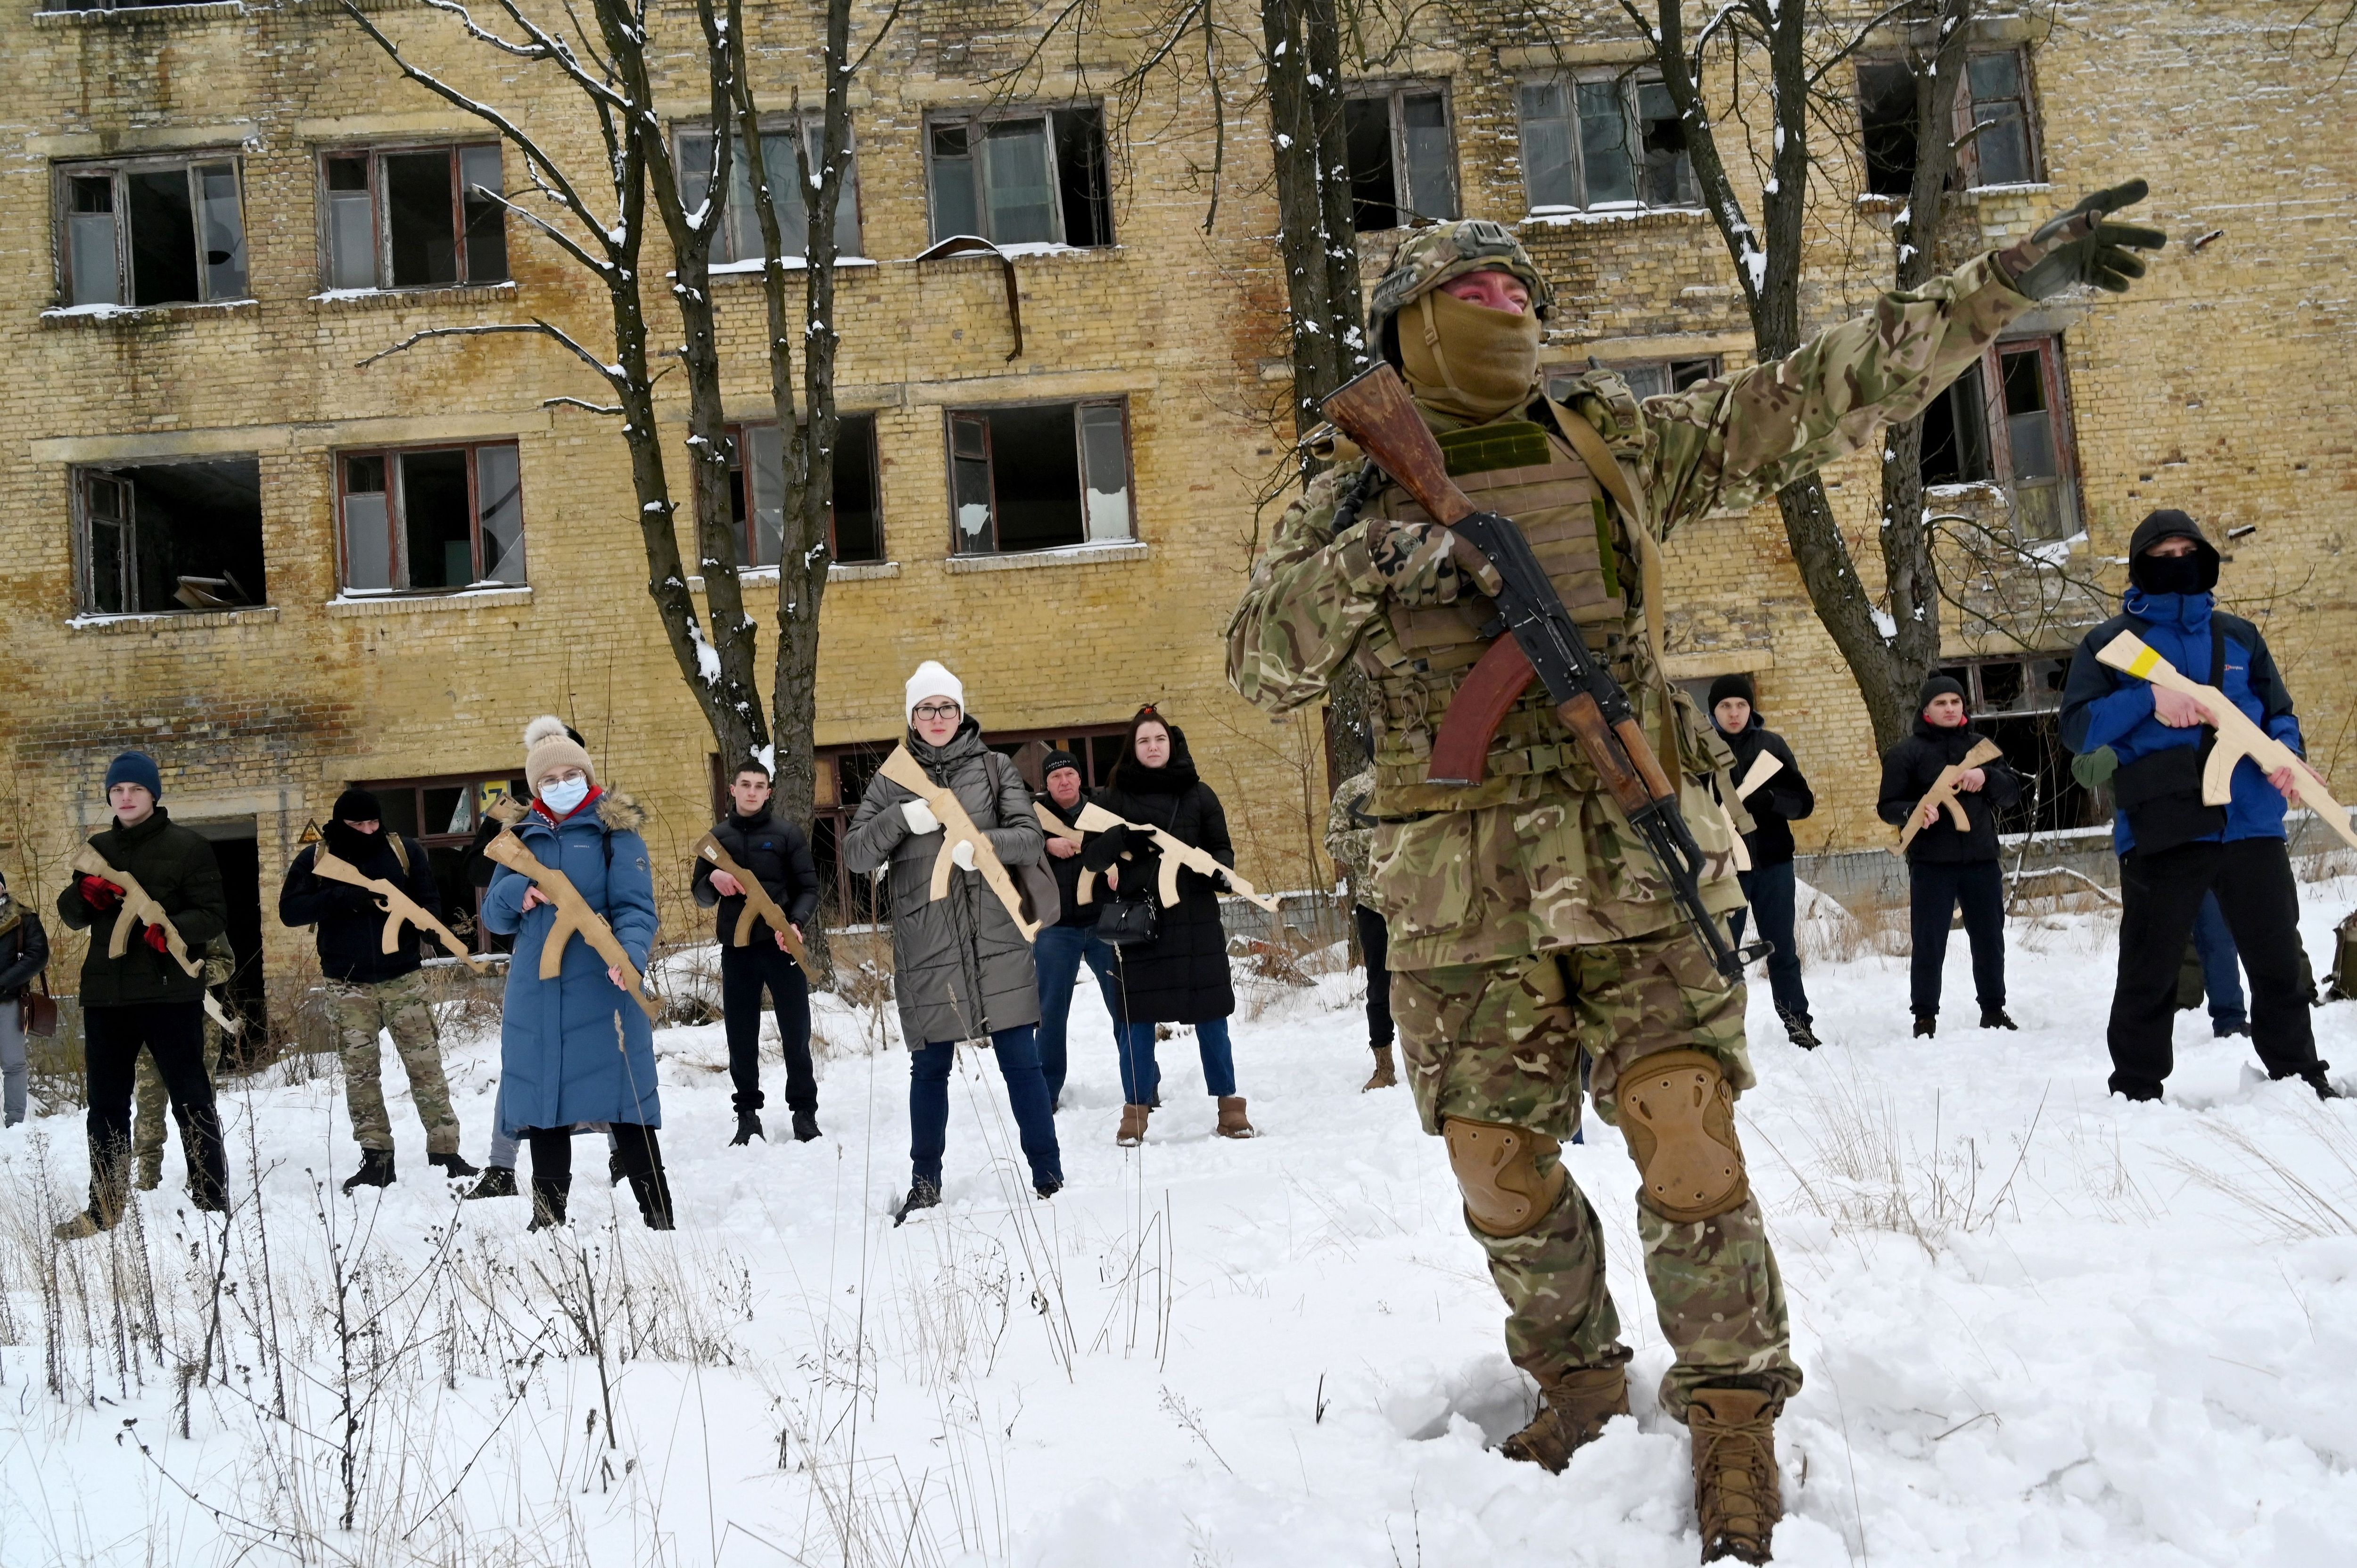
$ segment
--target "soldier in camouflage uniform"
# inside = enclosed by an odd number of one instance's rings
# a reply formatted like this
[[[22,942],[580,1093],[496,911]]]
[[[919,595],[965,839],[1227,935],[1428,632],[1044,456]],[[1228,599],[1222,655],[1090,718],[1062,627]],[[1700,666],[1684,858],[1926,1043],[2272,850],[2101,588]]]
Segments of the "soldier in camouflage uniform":
[[[1355,450],[1338,445],[1334,463],[1284,515],[1228,628],[1229,676],[1249,701],[1280,713],[1319,701],[1346,661],[1355,660],[1372,687],[1372,894],[1391,926],[1394,1005],[1424,1130],[1444,1138],[1472,1233],[1507,1304],[1509,1352],[1540,1384],[1542,1409],[1504,1451],[1558,1469],[1626,1405],[1625,1361],[1594,1212],[1558,1159],[1580,1122],[1579,1058],[1589,1058],[1597,1112],[1623,1133],[1640,1173],[1639,1232],[1656,1311],[1675,1357],[1660,1398],[1692,1431],[1704,1557],[1766,1561],[1780,1506],[1771,1420],[1799,1384],[1780,1278],[1732,1126],[1732,1098],[1754,1082],[1744,1038],[1745,992],[1722,981],[1672,901],[1671,889],[1534,682],[1496,730],[1480,784],[1427,783],[1425,766],[1457,687],[1486,650],[1485,562],[1468,567],[1450,535],[1388,482],[1366,492]],[[1550,287],[1510,231],[1489,220],[1448,223],[1410,235],[1374,292],[1370,323],[1476,505],[1516,518],[1591,647],[1630,692],[1708,861],[1704,900],[1717,913],[1738,905],[1730,823],[1702,786],[1727,760],[1663,672],[1658,540],[1684,520],[1753,504],[1921,410],[2036,299],[2083,282],[2121,291],[2163,237],[2104,220],[2145,194],[2140,183],[2096,197],[2021,242],[1827,331],[1784,360],[1640,402],[1613,372],[1590,369],[1545,396],[1537,359]]]
[[[1395,1032],[1389,997],[1388,929],[1381,913],[1373,905],[1371,854],[1375,823],[1363,809],[1376,779],[1372,766],[1348,779],[1338,789],[1330,804],[1324,844],[1349,887],[1352,917],[1367,976],[1366,1009],[1374,1068],[1361,1092],[1396,1086],[1398,1081],[1393,1048]]]
[[[155,1190],[160,1186],[168,1092],[151,1054],[143,1048],[137,1056],[135,1075],[135,1115],[133,1144],[136,1165],[135,1185],[142,1190]],[[234,953],[226,937],[213,937],[205,946],[202,979],[209,993],[227,983],[235,970]],[[209,1009],[203,1022],[204,1066],[209,1076],[219,1069],[227,1035]]]

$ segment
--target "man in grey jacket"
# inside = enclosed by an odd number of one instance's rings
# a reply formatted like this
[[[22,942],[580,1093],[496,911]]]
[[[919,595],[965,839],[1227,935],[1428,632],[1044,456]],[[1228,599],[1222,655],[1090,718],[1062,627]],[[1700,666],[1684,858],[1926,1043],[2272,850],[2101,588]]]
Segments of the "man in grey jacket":
[[[1035,1036],[1040,1013],[1032,950],[1016,921],[977,870],[970,843],[956,844],[947,892],[937,901],[930,894],[934,867],[945,842],[942,824],[924,800],[880,775],[869,783],[843,841],[844,863],[856,874],[888,867],[896,989],[905,1041],[910,1052],[911,1187],[895,1219],[941,1202],[949,1083],[957,1041],[989,1039],[997,1058],[1037,1193],[1046,1198],[1062,1187],[1060,1156]],[[965,714],[963,683],[942,665],[927,660],[906,684],[905,704],[909,725],[903,745],[930,780],[952,793],[1005,867],[1037,865],[1044,856],[1045,833],[1032,810],[1030,793],[1016,767],[984,745],[978,723]]]

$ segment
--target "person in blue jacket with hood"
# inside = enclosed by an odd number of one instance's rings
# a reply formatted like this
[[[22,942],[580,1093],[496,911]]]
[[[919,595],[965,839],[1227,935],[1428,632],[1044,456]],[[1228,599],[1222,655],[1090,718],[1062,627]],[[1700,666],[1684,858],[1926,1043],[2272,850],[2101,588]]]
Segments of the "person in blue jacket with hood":
[[[2158,1101],[2173,1063],[2171,1036],[2179,965],[2206,897],[2213,894],[2251,980],[2250,1017],[2255,1047],[2272,1079],[2301,1078],[2323,1099],[2337,1097],[2319,1059],[2301,984],[2297,891],[2287,854],[2284,817],[2296,794],[2288,768],[2269,777],[2246,757],[2234,768],[2229,803],[2205,806],[2200,781],[2216,736],[2199,701],[2103,665],[2095,654],[2124,630],[2134,633],[2186,677],[2213,686],[2271,736],[2305,754],[2294,704],[2264,639],[2253,623],[2215,608],[2220,556],[2189,514],[2166,509],[2147,515],[2132,535],[2125,612],[2090,631],[2073,655],[2061,710],[2061,739],[2075,754],[2110,747],[2116,756],[2115,842],[2121,858],[2122,909],[2117,979],[2108,1028],[2112,1091],[2133,1100]]]
[[[615,1154],[650,1230],[673,1229],[672,1202],[656,1133],[661,1121],[651,1022],[605,961],[577,934],[566,942],[557,979],[539,979],[541,951],[556,917],[554,904],[528,876],[501,865],[484,894],[482,918],[488,930],[514,936],[504,1003],[499,1113],[503,1132],[530,1143],[534,1230],[565,1224],[570,1183],[572,1131],[578,1124],[608,1124],[615,1138]],[[607,925],[643,972],[659,927],[650,863],[640,829],[645,815],[629,798],[598,785],[587,752],[554,716],[543,716],[527,726],[525,775],[534,803],[513,831],[541,864],[562,873]]]

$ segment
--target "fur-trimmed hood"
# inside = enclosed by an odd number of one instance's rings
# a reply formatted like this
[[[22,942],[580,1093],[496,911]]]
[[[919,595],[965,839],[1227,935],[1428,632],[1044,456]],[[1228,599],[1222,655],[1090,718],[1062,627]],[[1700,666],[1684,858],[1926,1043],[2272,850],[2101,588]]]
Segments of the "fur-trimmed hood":
[[[597,809],[600,820],[609,831],[641,832],[649,814],[632,797],[615,789],[608,788],[598,802]]]

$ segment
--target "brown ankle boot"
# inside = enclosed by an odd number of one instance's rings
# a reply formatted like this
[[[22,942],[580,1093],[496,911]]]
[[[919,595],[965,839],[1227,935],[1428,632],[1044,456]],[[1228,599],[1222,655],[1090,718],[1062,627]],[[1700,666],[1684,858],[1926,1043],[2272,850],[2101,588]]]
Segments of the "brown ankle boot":
[[[1702,1537],[1702,1562],[1730,1558],[1750,1565],[1770,1563],[1771,1531],[1781,1513],[1779,1475],[1774,1454],[1772,1396],[1754,1390],[1738,1388],[1706,1388],[1694,1392],[1686,1416],[1692,1440],[1697,1515]]]
[[[1572,1370],[1542,1384],[1542,1407],[1530,1423],[1501,1444],[1500,1452],[1508,1458],[1536,1463],[1552,1472],[1564,1471],[1574,1451],[1600,1436],[1609,1417],[1630,1414],[1624,1368],[1612,1366]]]
[[[1147,1105],[1125,1103],[1116,1134],[1116,1144],[1126,1147],[1137,1146],[1143,1143],[1147,1128],[1150,1109]]]
[[[1218,1115],[1215,1131],[1218,1135],[1230,1138],[1248,1138],[1256,1134],[1247,1118],[1245,1099],[1241,1096],[1219,1096],[1218,1101]]]
[[[1374,1047],[1375,1065],[1372,1075],[1362,1086],[1361,1092],[1396,1086],[1398,1082],[1392,1047]]]

